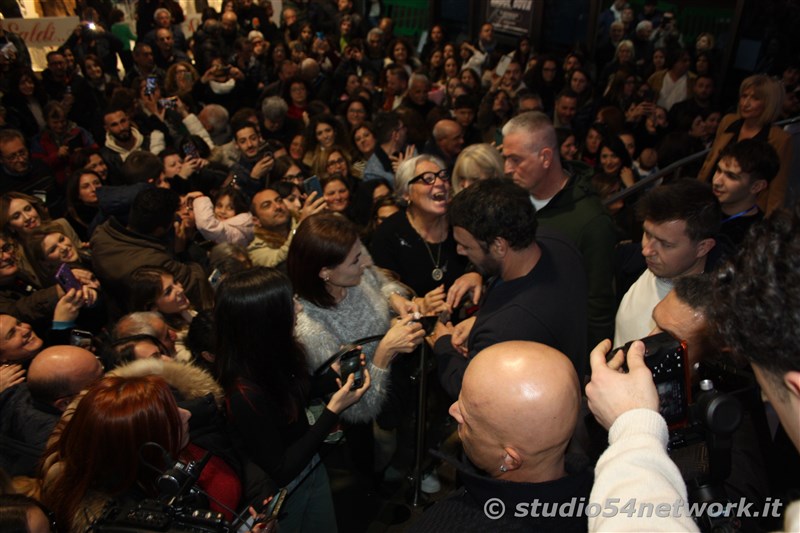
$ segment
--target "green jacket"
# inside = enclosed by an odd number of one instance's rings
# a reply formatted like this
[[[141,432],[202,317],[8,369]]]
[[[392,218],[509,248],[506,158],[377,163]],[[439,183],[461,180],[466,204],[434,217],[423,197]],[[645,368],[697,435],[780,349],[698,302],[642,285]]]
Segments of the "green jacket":
[[[588,333],[587,342],[591,349],[604,338],[613,338],[613,331],[616,301],[613,284],[614,274],[614,250],[618,239],[614,223],[591,184],[591,169],[575,167],[563,162],[565,172],[571,176],[565,187],[555,195],[546,206],[537,212],[537,219],[541,227],[551,228],[562,233],[576,246],[583,256],[588,285]]]

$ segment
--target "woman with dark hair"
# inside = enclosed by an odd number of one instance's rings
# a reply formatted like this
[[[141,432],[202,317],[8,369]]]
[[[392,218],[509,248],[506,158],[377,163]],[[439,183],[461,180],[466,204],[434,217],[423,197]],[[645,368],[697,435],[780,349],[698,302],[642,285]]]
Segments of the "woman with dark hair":
[[[304,311],[299,315],[297,325],[298,336],[308,350],[311,370],[316,369],[343,345],[371,337],[362,346],[373,384],[360,403],[344,413],[346,439],[350,454],[344,454],[348,470],[367,480],[387,467],[392,457],[386,451],[396,448],[391,425],[386,425],[387,420],[377,416],[395,402],[388,392],[395,375],[392,368],[403,360],[394,361],[398,355],[412,352],[422,341],[424,333],[419,323],[413,321],[417,307],[399,294],[408,292],[402,285],[388,280],[373,264],[360,240],[357,228],[345,218],[331,214],[320,214],[307,218],[298,228],[289,251],[287,269]],[[403,316],[392,325],[391,318],[392,309]],[[372,424],[377,422],[382,431]],[[357,482],[356,487],[366,488]],[[376,438],[381,445],[375,446]]]
[[[282,96],[289,106],[287,117],[288,119],[303,121],[303,115],[307,110],[308,107],[310,90],[307,82],[298,77],[289,80],[285,83]]]
[[[33,281],[38,282],[40,281],[30,261],[24,252],[23,242],[37,228],[45,223],[52,222],[60,226],[63,234],[70,238],[73,242],[80,243],[82,242],[79,236],[66,219],[60,218],[52,221],[46,208],[38,198],[20,192],[13,191],[0,195],[0,231],[14,247],[16,252],[16,263],[20,270]]]
[[[420,62],[414,55],[414,51],[410,44],[403,38],[396,38],[389,44],[387,57],[384,60],[384,67],[393,64],[404,68],[407,72],[409,76],[420,66]]]
[[[624,188],[632,186],[635,182],[635,178],[632,169],[632,160],[621,139],[613,134],[603,140],[600,149],[600,155],[596,171],[607,176],[612,176],[619,180]]]
[[[260,467],[280,486],[287,487],[289,494],[284,505],[288,517],[281,524],[288,531],[335,531],[335,520],[328,477],[316,453],[341,416],[360,400],[370,388],[370,370],[365,368],[363,386],[354,389],[354,375],[339,379],[333,369],[327,369],[321,378],[312,382],[305,348],[295,335],[295,323],[302,308],[293,297],[292,287],[285,275],[272,268],[258,267],[229,276],[218,288],[214,317],[216,342],[214,367],[216,376],[226,392],[229,419],[232,430],[243,446],[245,454]],[[314,424],[310,425],[306,412],[310,398],[330,392],[334,393]],[[338,344],[323,359],[339,350]]]
[[[322,114],[314,117],[309,124],[306,130],[306,152],[302,162],[310,168],[313,175],[321,176],[326,174],[326,170],[329,152],[335,144],[342,147],[348,146],[347,136],[340,122],[330,114]]]
[[[477,114],[476,127],[483,132],[483,141],[489,143],[496,142],[504,124],[510,119],[513,113],[513,100],[510,94],[504,89],[498,89],[496,90],[491,90],[483,97]]]
[[[340,174],[332,174],[321,179],[321,185],[323,189],[323,195],[326,205],[327,211],[344,216],[349,218],[351,193],[349,184],[347,178]],[[340,157],[337,152],[333,152],[332,157]]]
[[[78,268],[90,272],[92,271],[91,258],[90,253],[82,247],[80,241],[75,241],[66,235],[60,225],[54,222],[49,222],[37,227],[28,234],[24,242],[25,255],[29,259],[37,277],[45,287],[56,284],[54,276],[62,263],[68,265],[74,269]]]
[[[107,110],[109,99],[115,88],[120,86],[119,81],[104,71],[102,60],[97,56],[93,54],[87,54],[84,58],[81,67],[84,77],[92,89],[94,100],[99,110]]]
[[[349,131],[353,132],[360,127],[366,122],[371,120],[371,115],[369,103],[365,100],[359,97],[355,97],[347,101],[342,107],[342,115],[344,118]]]
[[[99,203],[96,191],[103,186],[100,176],[95,172],[84,168],[72,173],[68,179],[66,187],[67,203],[67,213],[65,217],[80,237],[81,241],[88,242],[90,238],[89,229],[92,225],[99,212]]]
[[[390,184],[384,178],[378,178],[360,183],[352,199],[351,220],[364,229],[369,224],[373,211],[373,207],[377,200],[384,197],[391,196],[393,192]]]
[[[537,62],[535,67],[526,73],[523,80],[530,89],[540,95],[545,112],[550,112],[553,110],[556,96],[561,89],[564,80],[563,75],[559,75],[559,65],[557,60],[551,56],[541,56]]]
[[[562,161],[573,161],[577,159],[578,151],[575,133],[569,128],[555,128],[560,157]]]
[[[365,122],[360,126],[353,130],[351,137],[352,143],[357,153],[352,166],[352,171],[355,177],[363,177],[364,170],[367,162],[372,156],[377,145],[374,129],[371,123]]]
[[[44,108],[48,101],[48,96],[42,84],[32,70],[28,68],[22,68],[14,71],[9,77],[9,92],[3,96],[3,104],[6,109],[6,120],[8,124],[22,132],[26,138],[31,138],[45,128],[46,124]]]
[[[128,312],[138,312],[147,311],[160,313],[166,323],[175,334],[176,343],[176,358],[181,361],[191,361],[191,354],[185,346],[185,340],[190,325],[196,313],[184,291],[183,286],[176,280],[171,272],[162,267],[156,266],[142,266],[132,272],[128,281]]]
[[[402,210],[396,199],[392,195],[375,198],[373,207],[369,222],[362,234],[362,240],[368,247],[371,242],[373,236],[378,227],[386,220],[396,213]]]
[[[566,78],[567,86],[578,95],[576,113],[573,122],[580,131],[584,131],[591,123],[595,110],[595,104],[593,83],[589,71],[581,67],[577,67],[567,73]]]
[[[99,148],[86,148],[77,150],[73,155],[70,166],[73,169],[84,169],[92,171],[96,173],[102,182],[110,184],[118,184],[118,179],[109,175],[109,167],[101,155]]]
[[[599,157],[600,146],[603,140],[608,134],[605,125],[598,122],[596,122],[589,127],[581,147],[580,160],[591,167],[595,167],[598,163]]]
[[[113,375],[105,377],[87,390],[68,408],[56,428],[46,451],[43,472],[42,500],[54,511],[60,531],[84,531],[99,518],[111,500],[138,500],[158,497],[158,474],[173,465],[171,458],[180,458],[183,462],[200,460],[206,450],[190,443],[189,421],[192,413],[178,406],[166,378],[155,375],[125,377]],[[198,485],[228,507],[237,508],[243,491],[242,485],[236,472],[218,456],[212,456],[201,477]],[[225,513],[230,520],[231,515],[211,502],[211,508]]]
[[[195,313],[187,296],[181,284],[175,280],[173,274],[165,268],[157,266],[142,266],[133,271],[130,276],[128,286],[128,312],[153,311],[160,313],[173,330],[178,330],[188,327],[192,320]]]
[[[345,420],[352,423],[365,423],[375,419],[387,398],[390,366],[397,355],[413,351],[423,339],[424,332],[418,323],[412,322],[414,306],[398,293],[405,292],[399,284],[388,281],[379,271],[371,267],[371,260],[360,242],[357,228],[345,218],[330,214],[309,216],[298,228],[289,251],[287,267],[292,284],[305,310],[298,318],[298,336],[308,350],[311,370],[314,370],[343,345],[365,337],[377,336],[380,340],[363,344],[363,350],[373,381],[373,386],[360,403],[344,415]],[[390,319],[392,309],[404,316],[392,326]]]

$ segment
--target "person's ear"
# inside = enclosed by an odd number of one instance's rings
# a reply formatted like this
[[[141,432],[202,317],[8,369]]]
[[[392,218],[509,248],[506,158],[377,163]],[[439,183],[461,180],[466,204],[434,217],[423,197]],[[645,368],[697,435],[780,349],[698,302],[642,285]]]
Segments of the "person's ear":
[[[322,280],[326,282],[330,280],[330,270],[328,267],[324,267],[320,269],[319,276]]]
[[[795,401],[800,405],[800,371],[790,371],[784,374],[783,380],[784,384],[792,397],[794,397]]]
[[[518,469],[522,466],[523,462],[522,456],[515,448],[511,447],[505,447],[505,454],[503,460],[503,464],[507,470],[505,471],[510,471]]]
[[[700,241],[697,245],[697,252],[696,257],[701,257],[705,256],[713,249],[716,244],[716,240],[712,238],[708,238]]]
[[[554,156],[553,158],[554,153],[551,148],[543,148],[539,154],[542,159],[542,165],[545,169],[549,169],[553,163]]]
[[[763,179],[759,179],[752,183],[750,187],[750,192],[754,195],[758,195],[768,187],[768,182]]]
[[[509,246],[507,241],[501,237],[496,237],[493,241],[490,247],[490,253],[491,253],[499,257],[504,257],[508,251]]]

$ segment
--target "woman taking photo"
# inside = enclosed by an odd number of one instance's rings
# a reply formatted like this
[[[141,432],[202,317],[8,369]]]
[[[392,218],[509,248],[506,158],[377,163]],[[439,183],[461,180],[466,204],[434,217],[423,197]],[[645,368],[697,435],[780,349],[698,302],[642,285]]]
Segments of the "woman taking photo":
[[[281,525],[288,531],[314,532],[335,531],[336,525],[329,484],[325,469],[319,463],[318,450],[342,413],[360,400],[370,388],[370,371],[365,369],[363,387],[353,390],[354,376],[334,381],[335,372],[330,370],[312,385],[306,351],[294,333],[299,307],[293,297],[291,285],[286,277],[275,269],[258,267],[228,276],[218,288],[215,312],[216,353],[215,373],[226,393],[229,418],[233,431],[243,444],[245,454],[268,474],[278,486],[285,486],[289,493],[283,507],[287,515]],[[306,413],[310,398],[334,392],[315,424],[310,425]],[[340,348],[338,344],[322,356],[323,360]]]
[[[763,74],[759,74],[745,78],[740,87],[737,113],[726,115],[721,121],[712,147],[698,176],[703,181],[710,181],[713,177],[722,150],[728,145],[745,139],[756,138],[766,141],[775,149],[779,156],[781,164],[778,173],[759,198],[758,206],[767,216],[774,210],[783,206],[788,182],[788,174],[792,159],[791,136],[781,128],[773,124],[781,112],[784,95],[783,84]]]
[[[44,223],[52,222],[61,227],[62,233],[75,243],[82,243],[80,238],[67,220],[60,218],[52,221],[46,208],[38,198],[20,192],[13,191],[0,195],[0,232],[6,236],[6,240],[15,247],[18,267],[24,274],[37,283],[40,281],[29,259],[24,252],[23,244],[33,231]]]
[[[463,274],[467,263],[465,258],[457,253],[452,231],[447,219],[447,213],[451,192],[450,178],[443,163],[437,158],[429,155],[421,155],[404,161],[398,168],[395,177],[395,196],[407,205],[405,210],[392,216],[381,225],[374,236],[370,250],[377,265],[392,271],[397,274],[402,282],[410,287],[419,295],[423,295],[443,285],[448,287]]]

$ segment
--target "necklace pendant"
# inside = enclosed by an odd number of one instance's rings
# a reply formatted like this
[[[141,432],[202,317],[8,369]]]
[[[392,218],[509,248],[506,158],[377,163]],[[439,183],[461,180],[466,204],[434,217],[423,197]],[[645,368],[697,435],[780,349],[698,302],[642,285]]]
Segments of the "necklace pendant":
[[[434,268],[431,274],[433,280],[437,281],[441,281],[443,278],[444,274],[441,268]]]

